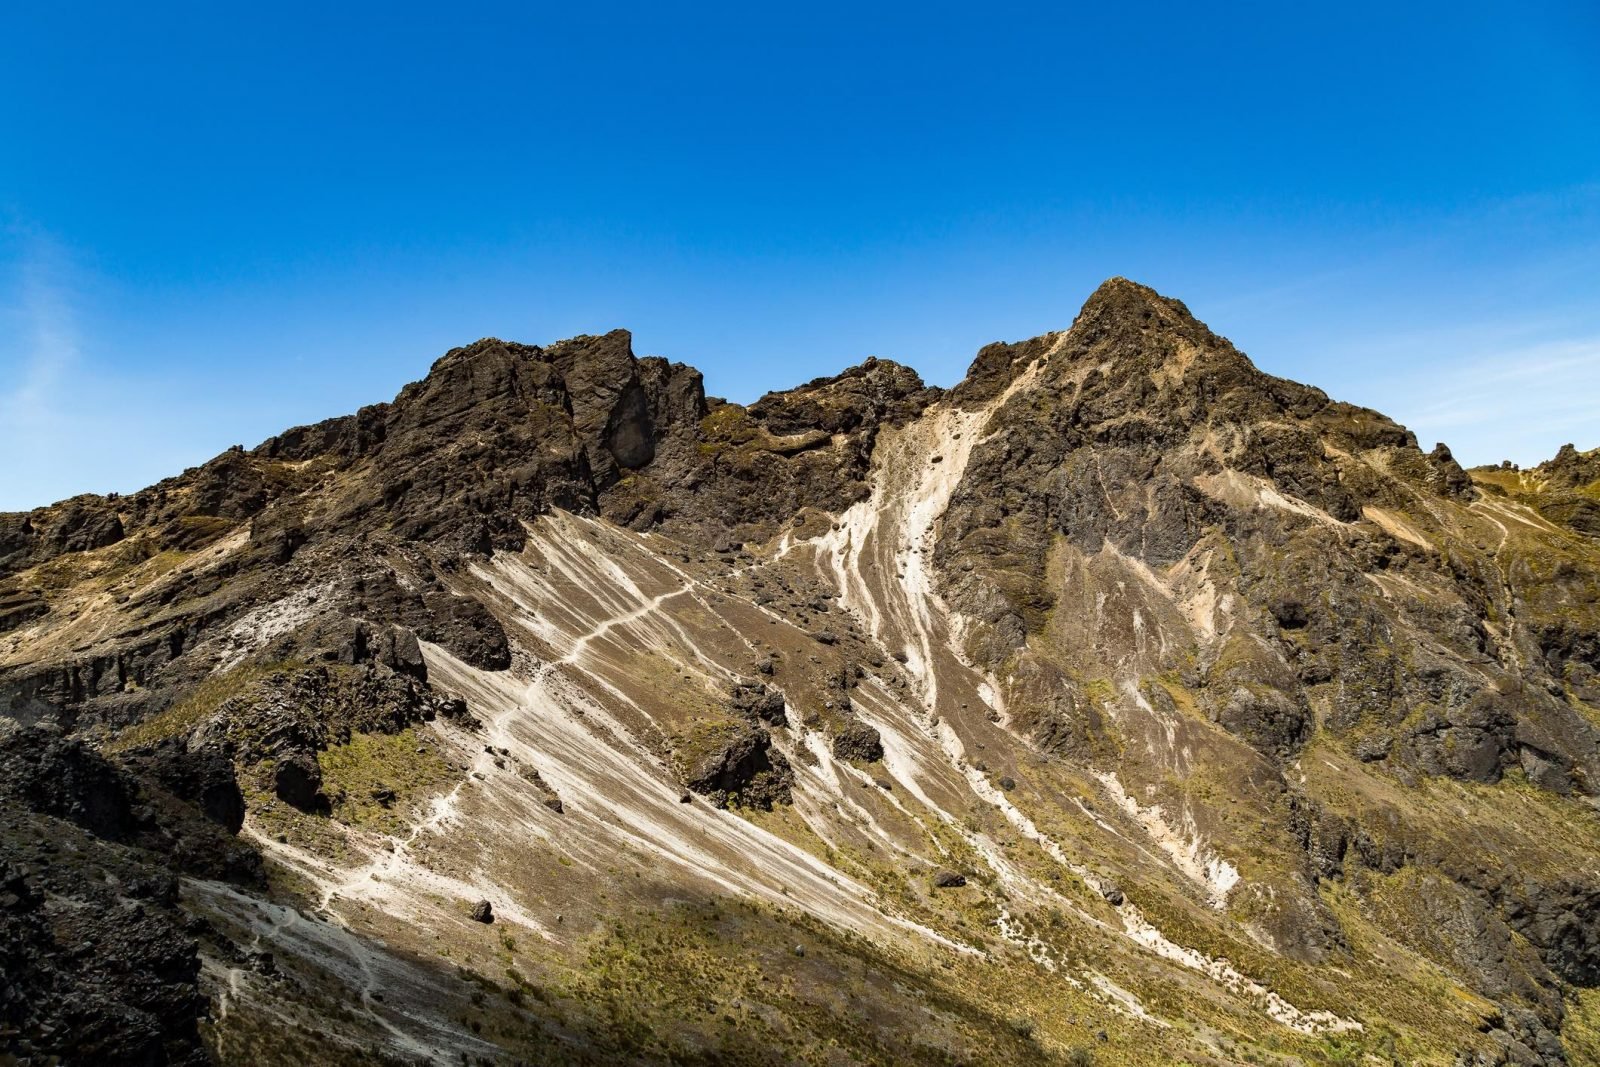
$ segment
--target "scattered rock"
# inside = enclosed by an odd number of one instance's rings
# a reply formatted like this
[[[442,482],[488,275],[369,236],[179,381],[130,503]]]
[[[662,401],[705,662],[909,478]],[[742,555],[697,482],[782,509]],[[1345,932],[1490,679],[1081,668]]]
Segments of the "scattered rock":
[[[561,799],[554,789],[545,781],[537,769],[518,763],[518,775],[532,785],[540,795],[540,803],[550,810],[557,814],[563,814],[564,806]]]
[[[738,714],[748,719],[772,726],[787,726],[787,718],[785,701],[782,693],[759,682],[742,682],[734,687],[730,700],[730,706]]]

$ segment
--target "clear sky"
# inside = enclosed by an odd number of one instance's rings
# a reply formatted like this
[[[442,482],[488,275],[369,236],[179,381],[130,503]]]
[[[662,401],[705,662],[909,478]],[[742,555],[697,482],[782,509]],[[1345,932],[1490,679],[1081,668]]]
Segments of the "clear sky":
[[[639,354],[662,354],[703,369],[710,392],[743,402],[875,355],[911,363],[932,383],[953,384],[981,344],[1063,328],[1102,278],[1125,274],[1177,297],[1266,368],[1385,411],[1469,461],[1538,461],[1564,442],[1600,446],[1600,4],[1523,2],[1499,4],[638,4],[12,4],[0,21],[0,508],[24,508],[83,491],[127,491],[274,432],[388,398],[446,349],[489,334],[537,343],[627,326]]]

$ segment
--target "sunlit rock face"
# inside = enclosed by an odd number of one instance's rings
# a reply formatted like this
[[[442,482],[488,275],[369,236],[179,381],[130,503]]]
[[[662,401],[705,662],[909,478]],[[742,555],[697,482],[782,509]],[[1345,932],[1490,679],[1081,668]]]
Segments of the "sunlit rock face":
[[[0,1038],[9,1054],[170,1062],[982,1063],[1365,1062],[1579,1064],[1595,1060],[1600,1022],[1600,539],[1600,460],[1573,447],[1532,471],[1463,468],[1383,416],[1263,373],[1176,301],[1113,278],[1060,333],[984,348],[954,390],[929,389],[908,367],[878,359],[742,407],[709,396],[693,368],[635,355],[625,331],[535,347],[488,339],[450,352],[392,401],[236,451],[126,498],[81,497],[0,521],[0,952]]]

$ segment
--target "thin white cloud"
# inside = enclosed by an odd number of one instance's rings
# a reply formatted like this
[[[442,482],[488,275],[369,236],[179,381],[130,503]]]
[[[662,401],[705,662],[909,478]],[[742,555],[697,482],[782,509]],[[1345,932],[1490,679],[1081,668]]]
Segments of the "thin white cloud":
[[[22,253],[15,270],[14,297],[7,303],[16,328],[8,331],[9,343],[2,342],[0,361],[8,367],[6,384],[0,392],[0,440],[9,439],[7,453],[14,455],[11,446],[39,452],[56,443],[38,434],[59,433],[65,422],[63,409],[69,377],[80,357],[79,338],[73,315],[69,265],[60,250],[46,239],[35,236],[24,239]]]
[[[1406,423],[1425,443],[1445,439],[1463,462],[1488,463],[1507,458],[1526,466],[1550,457],[1559,445],[1570,441],[1585,449],[1600,445],[1600,336],[1507,347],[1465,357],[1436,352],[1401,373],[1382,376],[1368,391],[1371,395],[1394,398],[1387,412]]]
[[[1583,447],[1600,446],[1600,306],[1593,300],[1600,287],[1600,185],[1590,184],[1541,195],[1483,201],[1401,231],[1370,254],[1316,274],[1311,289],[1294,277],[1246,296],[1247,307],[1267,320],[1260,329],[1273,343],[1260,346],[1271,370],[1314,382],[1336,397],[1374,407],[1409,426],[1427,446],[1444,439],[1464,463],[1538,463],[1569,441]]]

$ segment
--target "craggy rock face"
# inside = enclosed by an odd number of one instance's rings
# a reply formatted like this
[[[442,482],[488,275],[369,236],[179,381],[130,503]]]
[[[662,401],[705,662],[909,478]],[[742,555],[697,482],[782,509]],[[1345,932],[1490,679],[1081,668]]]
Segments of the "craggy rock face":
[[[952,500],[937,551],[950,604],[977,624],[966,651],[996,672],[1037,656],[1084,677],[1139,681],[1171,671],[1207,715],[1272,760],[1291,759],[1311,737],[1317,715],[1338,735],[1379,728],[1405,739],[1395,757],[1426,773],[1493,783],[1509,768],[1536,759],[1544,783],[1561,791],[1599,772],[1590,726],[1578,708],[1549,694],[1557,686],[1525,631],[1488,632],[1488,614],[1515,614],[1515,592],[1492,578],[1493,557],[1459,542],[1464,531],[1446,516],[1478,495],[1445,447],[1423,456],[1410,433],[1372,412],[1329,401],[1321,392],[1265,376],[1182,307],[1129,282],[1114,281],[1094,294],[1071,331],[1046,353],[1024,346],[1004,373],[983,367],[993,378],[1015,378],[1025,358],[1038,380],[997,408]],[[1148,602],[1120,664],[1103,654],[1104,617],[1081,609],[1110,578]]]
[[[200,966],[195,942],[183,932],[183,917],[177,908],[177,881],[170,874],[111,856],[73,857],[63,864],[49,838],[36,838],[31,845],[20,844],[0,864],[0,1020],[7,1052],[22,1057],[64,1057],[66,1062],[203,1064],[209,1062],[195,1025],[206,1009],[197,981]],[[34,827],[5,820],[7,833],[25,838]]]
[[[129,497],[81,497],[0,520],[0,714],[16,722],[0,740],[0,920],[8,923],[0,1029],[5,1051],[161,1062],[416,1059],[624,1062],[994,1062],[1366,1062],[1576,1064],[1594,1058],[1600,1025],[1600,454],[1568,448],[1538,469],[1465,469],[1387,418],[1264,373],[1175,301],[1113,278],[1061,333],[985,347],[948,394],[883,359],[742,406],[707,397],[698,371],[634,352],[625,331],[535,347],[488,339],[450,352],[392,401],[240,449]],[[105,965],[72,972],[61,960],[111,943]],[[153,873],[183,890],[134,891]],[[72,859],[40,858],[54,834]]]

